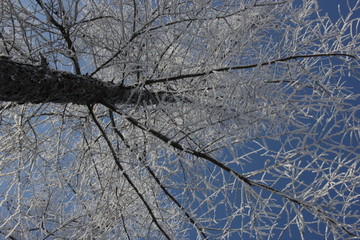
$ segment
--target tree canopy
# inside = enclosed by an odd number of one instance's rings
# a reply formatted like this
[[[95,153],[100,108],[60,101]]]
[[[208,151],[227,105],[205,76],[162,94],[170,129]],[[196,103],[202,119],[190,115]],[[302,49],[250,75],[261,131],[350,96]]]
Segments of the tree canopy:
[[[340,10],[341,16],[335,21],[322,13],[316,0],[192,0],[1,0],[0,8],[0,235],[13,239],[258,239],[310,238],[339,239],[360,238],[359,191],[360,176],[359,95],[359,36],[358,32],[360,1],[347,1]]]

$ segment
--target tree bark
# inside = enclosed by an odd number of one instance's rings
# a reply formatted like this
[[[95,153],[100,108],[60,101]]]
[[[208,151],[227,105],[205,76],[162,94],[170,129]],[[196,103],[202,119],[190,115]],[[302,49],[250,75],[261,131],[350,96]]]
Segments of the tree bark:
[[[17,62],[8,57],[0,56],[0,101],[7,101],[19,103],[46,103],[50,102],[57,103],[72,103],[82,105],[101,103],[120,104],[143,104],[147,105],[160,103],[160,101],[171,102],[175,102],[179,100],[176,96],[167,92],[151,92],[146,90],[142,90],[138,87],[125,86],[120,84],[107,83],[93,77],[81,75],[77,75],[66,72],[53,70],[47,67]]]

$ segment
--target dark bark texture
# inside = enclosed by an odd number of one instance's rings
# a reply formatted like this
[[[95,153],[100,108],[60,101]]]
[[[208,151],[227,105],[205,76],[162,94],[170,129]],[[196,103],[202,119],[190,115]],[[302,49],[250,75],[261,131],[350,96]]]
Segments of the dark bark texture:
[[[47,67],[28,64],[15,61],[8,57],[0,56],[0,101],[6,101],[20,103],[46,103],[50,102],[57,103],[72,103],[82,105],[101,103],[120,104],[139,104],[144,105],[157,104],[161,101],[170,102],[176,102],[182,100],[174,95],[167,92],[151,92],[137,87],[133,87],[104,82],[98,79],[88,76],[76,75],[66,72],[53,70]]]

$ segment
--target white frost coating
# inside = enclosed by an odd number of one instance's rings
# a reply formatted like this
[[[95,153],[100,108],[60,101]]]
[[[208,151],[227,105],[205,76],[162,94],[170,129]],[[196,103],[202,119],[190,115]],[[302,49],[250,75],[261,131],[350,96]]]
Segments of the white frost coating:
[[[360,217],[357,208],[359,196],[359,130],[358,100],[359,35],[357,31],[359,4],[348,1],[348,6],[338,20],[333,22],[321,12],[316,1],[255,1],[251,0],[211,1],[130,1],[76,0],[52,1],[34,0],[14,1],[2,0],[0,47],[19,63],[16,70],[23,70],[23,76],[32,72],[40,72],[24,80],[50,80],[52,76],[67,77],[76,83],[78,95],[66,95],[65,85],[62,92],[48,81],[57,95],[43,97],[34,104],[29,100],[20,105],[13,103],[25,96],[1,87],[0,96],[16,96],[8,103],[3,102],[0,107],[0,236],[18,239],[203,239],[266,239],[316,238],[333,239],[360,238]],[[115,88],[109,88],[89,102],[96,93],[94,86],[121,86],[128,89],[125,99],[118,95]],[[43,79],[39,66],[38,51],[50,62]],[[11,81],[20,81],[13,73],[2,64],[0,75]],[[26,85],[22,92],[30,94],[36,88]],[[86,88],[86,97],[80,90]]]

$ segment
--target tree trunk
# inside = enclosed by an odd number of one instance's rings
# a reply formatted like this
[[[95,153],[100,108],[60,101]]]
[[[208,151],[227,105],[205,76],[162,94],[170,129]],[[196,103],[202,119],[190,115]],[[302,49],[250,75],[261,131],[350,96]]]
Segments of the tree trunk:
[[[66,72],[53,70],[48,67],[34,65],[22,63],[12,60],[8,57],[1,56],[0,59],[0,101],[7,101],[21,103],[45,103],[49,102],[58,103],[71,103],[83,105],[99,103],[122,104],[143,104],[147,105],[160,103],[160,101],[175,102],[180,99],[167,92],[158,92],[156,93],[145,90],[141,90],[137,87],[130,87],[118,84],[108,83],[89,76],[76,75]]]

